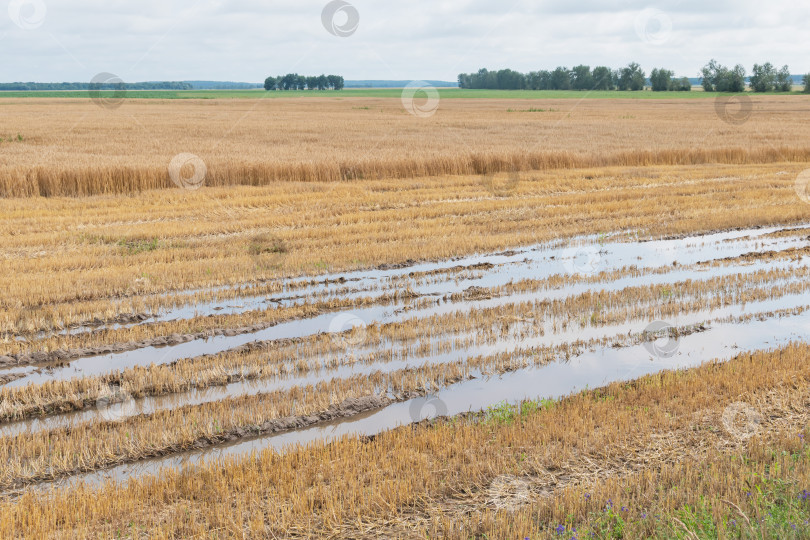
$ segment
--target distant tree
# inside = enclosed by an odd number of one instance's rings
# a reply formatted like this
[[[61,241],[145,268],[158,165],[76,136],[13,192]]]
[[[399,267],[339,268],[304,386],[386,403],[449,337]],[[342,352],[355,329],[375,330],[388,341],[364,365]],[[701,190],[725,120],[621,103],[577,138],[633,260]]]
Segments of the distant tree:
[[[674,76],[674,72],[662,68],[660,69],[653,69],[650,76],[652,90],[657,92],[662,91],[668,91],[672,90],[672,77]]]
[[[458,82],[459,88],[466,89],[472,88],[471,81],[471,75],[462,73],[458,75]]]
[[[535,90],[549,90],[551,87],[551,72],[545,70],[541,70],[536,72],[530,72],[527,78],[527,84],[530,89]]]
[[[282,90],[301,90],[308,89],[312,90],[316,89],[321,90],[331,89],[340,90],[344,87],[344,80],[342,76],[333,75],[307,76],[303,76],[296,73],[290,73],[285,75],[276,77],[268,77],[265,81],[265,89],[269,90],[273,89]]]
[[[595,90],[610,90],[614,89],[612,73],[609,67],[602,66],[598,66],[593,69],[592,76],[593,83],[592,88]]]
[[[686,77],[682,77],[678,79],[673,79],[671,83],[671,90],[676,91],[692,91],[692,86],[691,81]]]
[[[497,78],[497,73],[488,71],[486,68],[482,68],[476,73],[471,75],[470,80],[471,88],[480,89],[498,89]]]
[[[745,78],[746,72],[744,67],[739,64],[732,69],[726,67],[719,64],[716,60],[712,59],[708,64],[701,69],[701,77],[704,90],[708,92],[743,92],[745,89]]]
[[[526,74],[526,84],[528,89],[533,90],[539,90],[540,80],[539,76],[539,72],[533,71]]]
[[[558,67],[550,74],[550,89],[557,90],[570,90],[571,88],[570,73],[566,67]]]
[[[784,65],[780,70],[777,75],[777,81],[776,86],[779,91],[784,92],[788,92],[792,91],[793,82],[788,65]]]
[[[724,77],[717,84],[718,91],[723,92],[745,92],[745,84],[746,70],[740,63],[732,69],[724,73]]]
[[[614,69],[616,70],[612,70],[611,74],[612,78],[612,85],[614,89],[619,90],[620,88],[621,74],[621,70],[619,69]]]
[[[526,88],[526,77],[521,73],[508,69],[498,70],[496,75],[497,85],[497,89],[510,90],[522,89]]]
[[[620,71],[619,82],[618,86],[619,90],[625,90],[638,91],[643,90],[646,80],[645,72],[641,69],[639,64],[633,62]]]
[[[280,77],[280,88],[283,90],[294,90],[297,88],[298,74],[290,73]]]
[[[771,63],[767,62],[764,65],[754,64],[749,82],[751,90],[755,92],[772,92],[776,84],[777,74],[776,70]]]
[[[576,90],[591,90],[594,84],[593,77],[591,73],[590,66],[582,65],[578,65],[571,69],[572,88]]]
[[[810,73],[807,74],[803,76],[803,84],[805,85],[804,92],[806,93],[810,93]]]
[[[716,69],[717,63],[713,58],[708,64],[701,68],[701,83],[705,92],[713,92],[714,90],[713,77],[714,79],[714,73]]]

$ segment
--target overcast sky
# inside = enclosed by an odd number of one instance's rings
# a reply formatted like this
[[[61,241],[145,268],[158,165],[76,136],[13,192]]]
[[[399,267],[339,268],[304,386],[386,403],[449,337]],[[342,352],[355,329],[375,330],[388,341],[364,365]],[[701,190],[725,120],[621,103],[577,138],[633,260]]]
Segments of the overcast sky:
[[[634,0],[603,1],[591,0],[499,1],[483,0],[411,0],[406,2],[355,0],[334,4],[320,0],[187,0],[1,0],[9,8],[0,10],[0,81],[89,81],[99,72],[110,72],[129,82],[152,80],[223,80],[261,82],[267,75],[294,72],[305,74],[336,73],[348,79],[455,80],[458,73],[506,67],[526,71],[579,64],[618,66],[637,60],[648,72],[654,67],[669,67],[679,75],[696,76],[700,67],[713,57],[725,64],[742,63],[749,72],[754,63],[790,64],[792,74],[810,73],[810,3],[806,0],[686,0],[652,3]]]

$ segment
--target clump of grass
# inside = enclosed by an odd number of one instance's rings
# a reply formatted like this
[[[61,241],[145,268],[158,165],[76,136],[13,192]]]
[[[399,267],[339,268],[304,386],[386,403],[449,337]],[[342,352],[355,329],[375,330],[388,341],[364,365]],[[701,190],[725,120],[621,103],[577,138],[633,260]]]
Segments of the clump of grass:
[[[691,502],[669,509],[659,503],[649,508],[638,509],[626,506],[616,507],[610,498],[602,509],[590,512],[587,518],[577,525],[570,523],[561,524],[551,531],[559,535],[565,533],[574,534],[579,538],[592,538],[608,540],[637,537],[674,539],[679,538],[693,539],[712,538],[767,538],[794,539],[810,537],[810,492],[778,473],[776,476],[762,475],[758,483],[748,491],[736,493],[739,504],[708,494],[697,497]],[[809,457],[806,451],[789,453],[783,452],[793,464]],[[739,469],[741,474],[749,474],[756,465],[744,457]]]
[[[550,108],[548,109],[538,108],[518,109],[514,109],[510,108],[506,110],[508,111],[506,112],[557,112],[560,110],[558,109]]]
[[[127,255],[135,255],[141,253],[149,252],[157,250],[161,245],[159,238],[153,238],[151,239],[136,239],[132,240],[122,239],[118,241],[117,245],[122,248]]]
[[[498,404],[491,406],[486,409],[484,418],[485,422],[505,424],[509,424],[520,414],[517,406],[504,401]]]
[[[289,252],[289,248],[285,242],[272,234],[260,234],[252,238],[248,245],[248,253],[254,256],[258,256],[264,254],[285,254]]]
[[[556,402],[553,399],[547,398],[532,400],[527,400],[517,404],[511,404],[506,401],[504,401],[489,407],[484,411],[483,416],[484,422],[488,423],[503,424],[509,424],[521,417],[525,418],[542,410],[554,408]]]

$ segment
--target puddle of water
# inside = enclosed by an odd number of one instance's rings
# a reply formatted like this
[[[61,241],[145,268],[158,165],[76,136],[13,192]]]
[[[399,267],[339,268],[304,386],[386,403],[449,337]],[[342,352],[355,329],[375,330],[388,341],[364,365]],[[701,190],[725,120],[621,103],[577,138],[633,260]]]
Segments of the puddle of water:
[[[25,377],[9,382],[4,386],[17,387],[54,380],[65,380],[73,377],[97,375],[139,366],[170,363],[180,359],[222,352],[255,341],[265,341],[289,338],[302,338],[316,334],[334,332],[334,321],[341,315],[355,317],[362,321],[384,324],[400,322],[412,317],[427,317],[462,310],[480,309],[527,301],[555,300],[588,292],[615,291],[641,284],[648,285],[667,284],[689,280],[697,281],[737,274],[751,274],[764,269],[796,270],[810,266],[810,257],[798,262],[786,260],[777,262],[759,261],[739,266],[729,265],[697,269],[683,269],[664,264],[668,272],[650,275],[623,277],[612,281],[591,283],[573,283],[562,288],[497,297],[485,300],[437,303],[433,306],[408,312],[401,309],[406,304],[400,301],[392,306],[377,306],[326,313],[315,317],[284,322],[258,332],[232,336],[217,336],[205,339],[199,339],[172,346],[146,347],[131,351],[83,358],[72,361],[68,365],[50,370],[38,370],[33,367],[12,368],[17,371],[0,370],[0,373],[27,373]],[[518,279],[540,279],[554,275],[550,270],[527,270],[522,260],[514,266],[500,266],[498,272],[478,279],[478,286],[492,287],[505,285]],[[421,293],[443,295],[465,290],[469,285],[468,279],[432,286]],[[621,244],[625,259],[635,245]],[[693,256],[704,261],[702,252]],[[641,247],[654,242],[637,244]],[[653,245],[653,253],[659,249]]]
[[[377,372],[387,373],[407,368],[455,362],[475,356],[486,356],[513,352],[517,349],[552,347],[579,342],[585,342],[641,334],[648,322],[631,321],[619,324],[581,327],[573,325],[564,330],[554,330],[551,323],[546,323],[540,336],[509,339],[466,347],[454,347],[450,352],[418,354],[419,347],[408,347],[407,358],[384,361],[351,363],[333,368],[314,369],[305,375],[265,380],[239,381],[226,385],[161,396],[133,400],[114,410],[115,420],[121,420],[133,416],[191,405],[196,405],[249,395],[256,395],[299,386],[314,385],[321,382]],[[746,315],[798,308],[810,308],[806,294],[795,294],[773,299],[678,315],[669,321],[675,326],[686,327]],[[0,437],[72,426],[84,422],[109,420],[107,409],[94,409],[80,411],[0,424]],[[375,351],[374,347],[363,347],[355,349],[350,347],[344,353],[360,359]],[[471,337],[466,334],[450,336],[446,341],[452,341],[459,337]],[[395,352],[404,353],[405,349],[397,348]],[[780,324],[780,320],[770,320],[774,324]],[[719,323],[725,327],[731,323]]]
[[[558,288],[471,301],[449,302],[437,299],[435,305],[407,310],[407,303],[339,311],[284,323],[253,333],[196,340],[168,347],[148,347],[134,351],[79,359],[64,367],[38,373],[32,366],[0,370],[0,374],[25,373],[24,377],[5,386],[20,386],[53,380],[92,375],[225,351],[252,342],[304,337],[332,332],[334,318],[350,314],[365,322],[381,324],[518,303],[561,299],[589,292],[616,291],[641,285],[661,285],[769,270],[797,270],[809,267],[808,258],[798,261],[761,261],[692,268],[682,267],[747,253],[807,246],[810,242],[801,237],[767,237],[781,228],[728,232],[684,239],[647,242],[599,242],[595,237],[581,238],[571,244],[538,246],[513,254],[476,255],[438,263],[423,263],[404,269],[377,270],[339,274],[329,279],[351,279],[351,288],[342,282],[299,287],[294,296],[285,291],[290,302],[304,292],[323,292],[343,298],[373,290],[388,292],[409,288],[417,293],[443,296],[464,291],[470,286],[497,287],[524,279],[542,279],[556,275],[593,274],[635,266],[639,273],[609,281],[571,283]],[[675,357],[654,359],[643,345],[619,349],[599,348],[565,363],[558,362],[492,377],[482,377],[443,389],[437,395],[396,404],[376,412],[292,432],[263,437],[73,477],[55,484],[85,481],[91,483],[155,472],[163,467],[197,463],[227,455],[243,456],[267,447],[282,451],[290,445],[338,438],[345,435],[374,434],[421,418],[425,410],[450,414],[485,408],[502,401],[516,402],[524,398],[560,397],[588,386],[594,387],[663,370],[690,367],[711,359],[726,359],[743,350],[767,349],[796,339],[810,339],[810,311],[800,315],[739,323],[718,322],[707,332],[682,337]],[[513,352],[516,348],[545,347],[641,332],[649,321],[584,327],[571,324],[563,330],[555,329],[553,319],[516,340],[514,332],[495,342],[436,353],[429,351],[418,354],[418,342],[392,343],[391,348],[409,353],[389,362],[379,361],[311,371],[303,376],[272,380],[237,382],[230,385],[140,400],[118,418],[245,395],[253,395],[331,379],[467,359],[473,356]],[[734,316],[808,306],[807,294],[793,294],[767,300],[668,317],[668,322],[678,327]],[[51,429],[104,418],[105,411],[90,410],[1,425],[0,436]],[[411,273],[440,271],[485,263],[494,265],[473,270],[410,278]],[[234,310],[247,309],[255,304],[245,298],[226,301]],[[758,283],[771,287],[800,281],[800,277]],[[184,308],[199,314],[201,306],[175,309],[174,316],[185,316]],[[468,335],[446,335],[440,341],[464,338]],[[376,352],[373,348],[359,348],[358,355]],[[263,295],[255,300],[264,303],[271,295]]]
[[[280,280],[281,292],[255,295],[249,293],[259,285],[243,285],[239,287],[246,292],[236,298],[183,305],[163,310],[153,315],[149,323],[176,320],[219,314],[230,315],[265,309],[271,306],[287,307],[314,300],[355,300],[376,291],[404,289],[409,284],[417,294],[449,294],[462,291],[470,286],[493,287],[521,279],[544,279],[552,276],[615,270],[628,266],[649,269],[671,266],[674,261],[683,266],[705,261],[738,256],[749,252],[787,249],[809,245],[807,239],[796,236],[769,237],[772,233],[782,230],[794,230],[800,233],[807,225],[787,226],[724,232],[678,239],[641,242],[622,242],[594,236],[577,237],[565,244],[540,244],[509,254],[477,254],[440,262],[420,263],[403,269],[369,270],[329,274],[311,283],[300,278]],[[444,272],[444,280],[438,284],[412,284],[410,274]],[[492,263],[493,268],[476,270],[476,277],[453,280],[452,269]],[[58,334],[74,334],[92,331],[89,326],[62,331]],[[142,323],[107,325],[111,329],[132,327]],[[174,294],[193,294],[204,289],[195,289]],[[215,292],[229,289],[222,286],[210,290]]]
[[[557,399],[588,388],[597,388],[613,382],[628,380],[662,371],[695,367],[712,360],[727,360],[743,351],[768,350],[794,341],[810,339],[810,311],[800,315],[764,320],[753,320],[742,324],[720,323],[706,332],[683,336],[678,340],[676,352],[670,357],[655,357],[644,344],[618,349],[606,347],[583,353],[567,362],[557,362],[494,376],[483,376],[447,387],[433,395],[393,404],[380,410],[299,430],[255,438],[116,467],[107,470],[77,475],[50,483],[34,485],[28,489],[47,489],[82,483],[92,486],[107,481],[122,481],[132,477],[159,473],[161,469],[201,464],[227,456],[246,457],[263,450],[271,449],[282,452],[318,441],[330,442],[346,436],[372,435],[427,418],[482,410],[505,401],[514,404],[526,399],[548,398]]]

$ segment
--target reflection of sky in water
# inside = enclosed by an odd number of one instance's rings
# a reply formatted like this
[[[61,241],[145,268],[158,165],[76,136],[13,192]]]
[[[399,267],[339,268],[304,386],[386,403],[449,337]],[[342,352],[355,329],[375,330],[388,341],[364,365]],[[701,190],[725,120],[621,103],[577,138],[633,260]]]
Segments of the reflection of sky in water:
[[[384,293],[409,285],[414,292],[442,296],[475,286],[496,287],[523,279],[541,279],[557,274],[585,273],[591,275],[630,266],[649,269],[667,267],[667,273],[622,278],[602,283],[575,283],[556,289],[474,301],[447,302],[437,299],[435,306],[403,311],[403,304],[340,311],[280,324],[254,333],[235,336],[219,336],[160,348],[150,347],[128,352],[79,359],[62,368],[37,373],[30,367],[9,368],[0,373],[29,373],[7,387],[105,373],[114,370],[220,352],[251,342],[338,332],[362,323],[387,323],[520,302],[561,299],[589,291],[618,291],[628,287],[654,285],[756,272],[763,269],[793,269],[807,265],[806,261],[759,261],[736,266],[724,265],[691,270],[681,266],[748,253],[807,246],[807,240],[796,238],[760,238],[775,228],[701,236],[696,238],[637,243],[595,242],[597,238],[579,239],[566,245],[528,248],[517,253],[467,257],[441,263],[424,263],[404,269],[356,272],[330,276],[351,279],[354,286]],[[391,405],[382,410],[305,429],[252,439],[78,476],[66,481],[116,479],[155,471],[162,467],[201,462],[225,455],[243,455],[266,448],[282,449],[288,446],[354,434],[372,434],[428,416],[474,411],[505,401],[514,403],[527,398],[558,398],[574,392],[667,369],[691,367],[712,359],[726,359],[744,350],[766,349],[810,337],[810,313],[743,323],[714,323],[708,331],[681,337],[672,357],[655,358],[650,354],[651,344],[619,348],[597,348],[569,360],[492,376],[477,374],[476,378],[441,390],[437,395]],[[258,394],[319,381],[463,360],[473,355],[488,355],[535,347],[548,347],[583,340],[618,337],[642,332],[649,321],[585,327],[573,325],[564,330],[551,328],[553,321],[544,322],[544,334],[515,340],[514,333],[493,343],[466,348],[456,346],[449,352],[408,355],[408,359],[354,364],[308,372],[304,376],[273,380],[238,382],[229,385],[140,400],[119,412],[127,416],[216,401],[233,396]],[[681,327],[726,317],[808,306],[806,294],[795,295],[676,316],[667,321]],[[96,420],[103,411],[95,409],[7,424],[0,429],[2,435],[47,429]],[[408,274],[491,262],[495,266],[456,274],[409,278]],[[316,290],[342,294],[341,299],[365,295],[365,291],[345,295],[346,284],[332,284],[295,292],[308,295]],[[265,303],[269,296],[227,301],[235,312]],[[218,306],[212,303],[168,312],[167,317],[191,316]],[[350,348],[358,358],[375,353],[375,347],[359,345]],[[787,282],[768,282],[770,288]]]
[[[575,238],[561,246],[546,244],[519,249],[512,255],[473,255],[435,263],[421,263],[401,269],[360,271],[330,274],[317,279],[318,284],[302,287],[285,285],[301,283],[300,279],[282,280],[282,292],[255,296],[249,294],[251,287],[242,287],[247,293],[237,298],[198,303],[164,310],[148,322],[184,319],[215,314],[228,315],[282,306],[292,306],[315,300],[354,299],[412,285],[409,274],[444,270],[487,263],[495,265],[491,270],[475,270],[476,277],[466,279],[443,281],[439,285],[415,284],[411,289],[418,294],[449,294],[462,291],[470,286],[492,287],[523,279],[543,279],[554,275],[591,274],[633,266],[646,269],[668,266],[675,262],[681,265],[689,265],[708,260],[735,256],[754,251],[780,250],[806,246],[808,241],[797,237],[779,238],[762,238],[767,234],[782,229],[778,227],[726,232],[688,238],[645,242],[623,242],[609,241],[609,237],[588,236]],[[131,327],[135,324],[116,324],[109,328]],[[799,229],[805,226],[792,226],[783,229]],[[84,329],[75,329],[68,332],[75,334]],[[224,290],[228,287],[219,287],[210,291]]]
[[[180,359],[225,351],[250,342],[303,337],[319,333],[330,333],[346,329],[346,325],[335,325],[335,320],[343,317],[356,321],[387,323],[398,322],[414,317],[425,317],[464,310],[485,308],[525,301],[553,300],[589,291],[614,291],[633,286],[672,283],[689,279],[702,280],[739,273],[752,273],[764,268],[787,269],[807,265],[806,261],[799,263],[788,261],[769,263],[765,261],[739,266],[721,266],[697,270],[683,270],[672,266],[673,261],[684,266],[719,258],[738,256],[753,251],[779,250],[809,245],[807,241],[796,237],[780,238],[756,238],[779,229],[763,228],[754,230],[729,232],[684,239],[643,242],[598,244],[599,262],[594,272],[613,270],[633,265],[645,268],[672,268],[669,273],[622,278],[606,283],[581,283],[568,285],[563,289],[517,294],[513,296],[466,302],[440,302],[431,307],[401,311],[402,303],[392,306],[377,306],[326,313],[315,317],[286,322],[257,332],[233,336],[219,336],[195,340],[169,347],[147,347],[120,353],[77,359],[67,366],[39,373],[28,367],[0,370],[0,374],[13,372],[30,374],[6,386],[22,386],[32,383],[37,384],[50,380],[101,374],[133,367],[174,362]],[[558,274],[564,274],[581,249],[595,249],[580,239],[580,244],[561,248],[536,247],[513,255],[472,256],[442,263],[425,263],[403,270],[367,271],[337,275],[330,277],[363,280],[406,276],[410,273],[489,262],[495,265],[492,269],[476,272],[476,278],[445,281],[412,287],[413,292],[441,296],[462,291],[471,286],[494,287],[523,279],[541,279]],[[397,281],[400,291],[404,283]]]
[[[286,450],[296,445],[319,441],[330,441],[344,436],[371,435],[441,413],[453,415],[469,411],[478,411],[505,401],[515,403],[525,399],[560,398],[585,389],[603,386],[612,382],[632,379],[664,370],[680,369],[698,366],[713,359],[726,360],[746,350],[764,350],[784,345],[790,342],[810,339],[810,311],[800,315],[762,321],[756,320],[740,324],[718,323],[705,332],[680,337],[676,354],[668,359],[654,358],[643,345],[616,349],[608,347],[586,352],[566,362],[554,362],[544,366],[527,368],[500,375],[484,376],[450,386],[433,395],[391,405],[381,410],[365,413],[345,420],[329,422],[308,428],[233,443],[76,476],[60,481],[61,485],[83,481],[94,484],[107,480],[123,480],[132,476],[155,473],[164,468],[208,462],[224,456],[246,456],[265,449]]]

